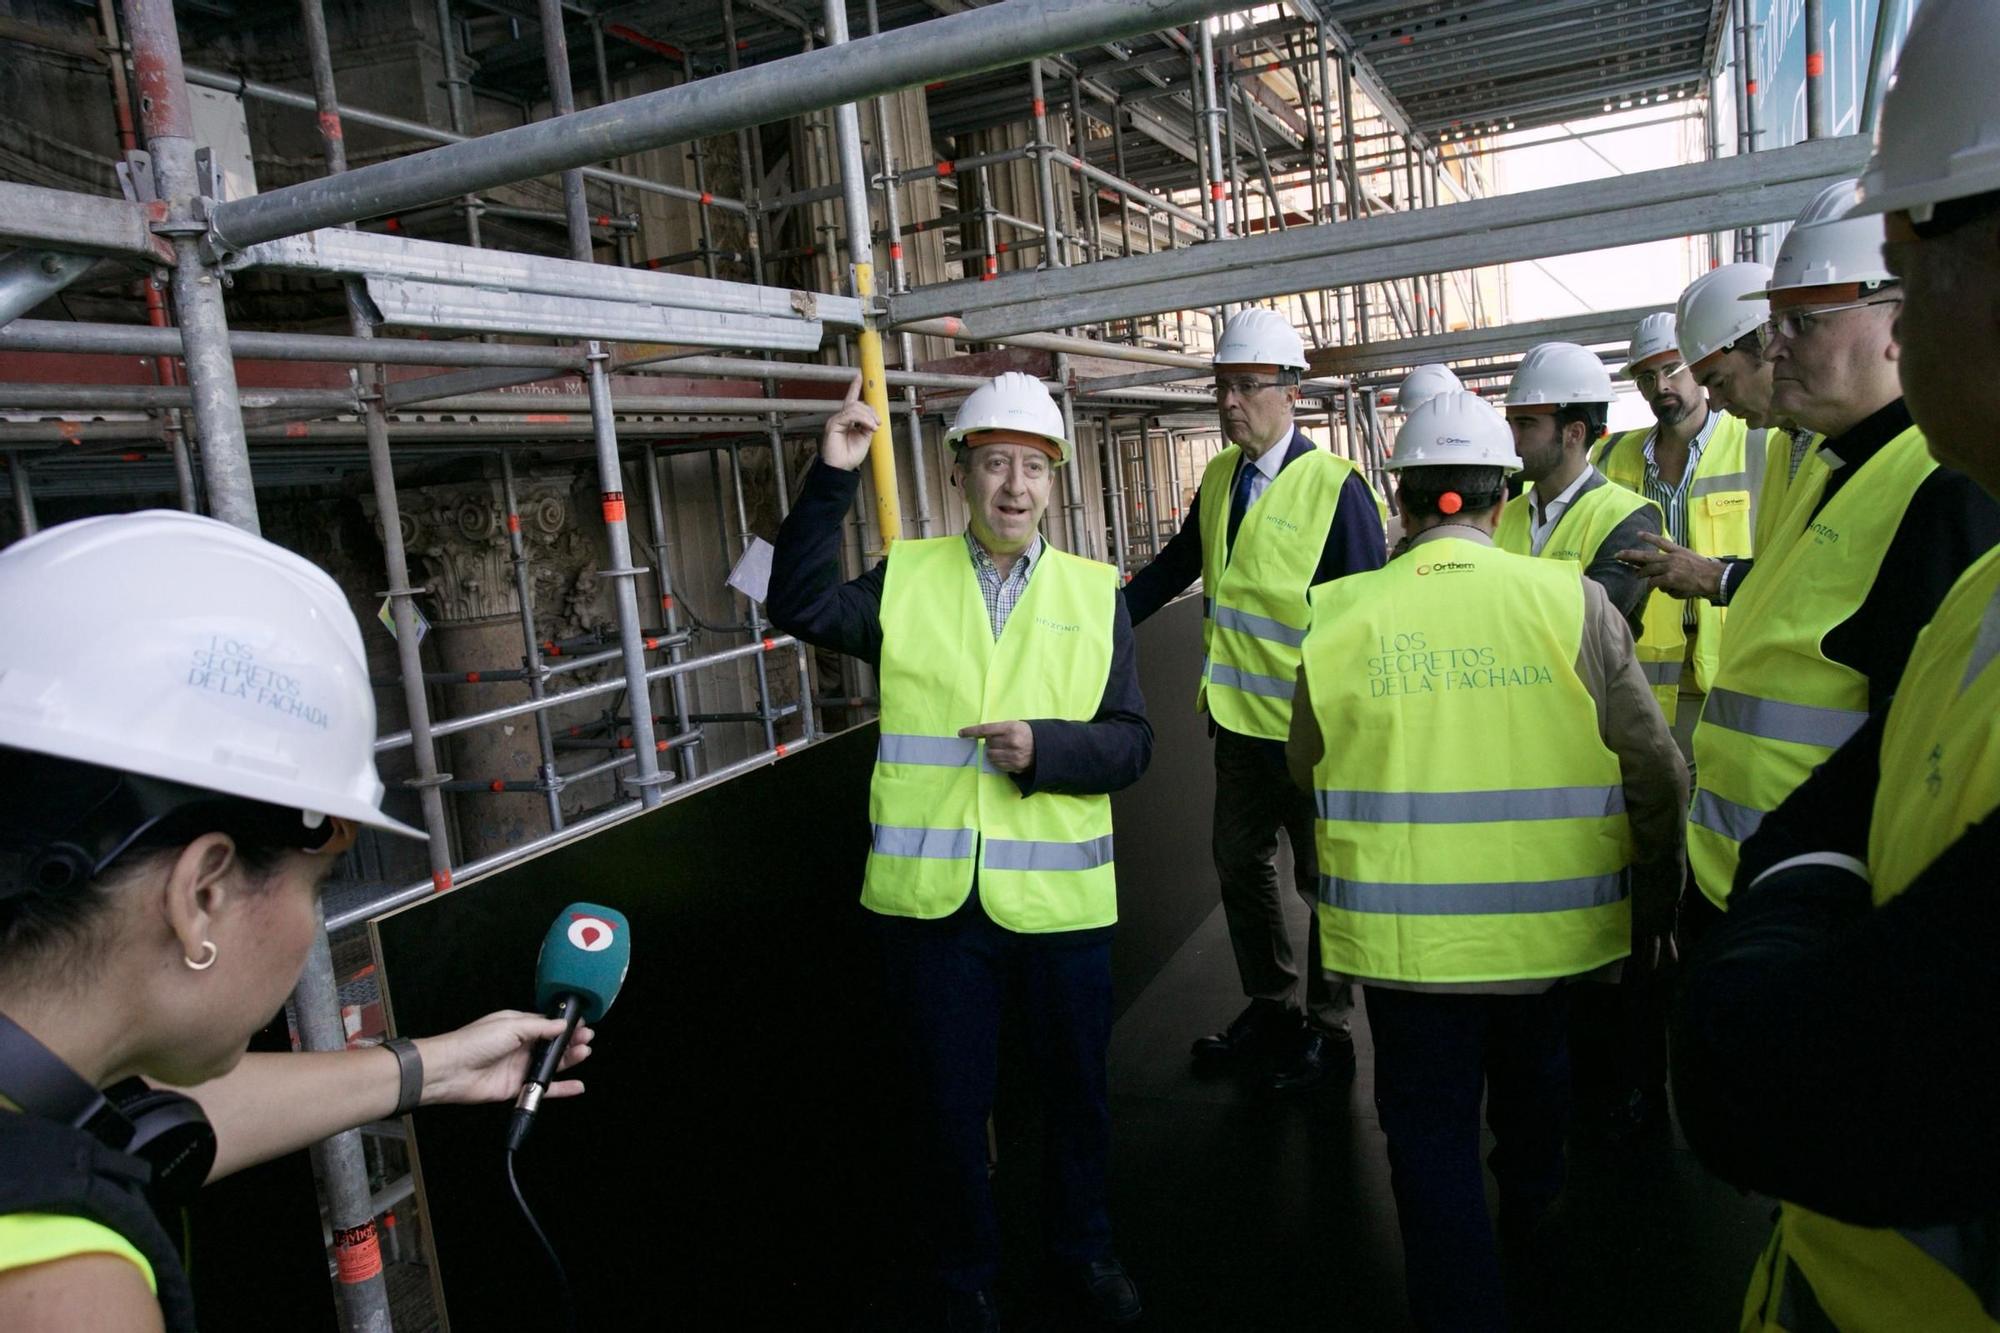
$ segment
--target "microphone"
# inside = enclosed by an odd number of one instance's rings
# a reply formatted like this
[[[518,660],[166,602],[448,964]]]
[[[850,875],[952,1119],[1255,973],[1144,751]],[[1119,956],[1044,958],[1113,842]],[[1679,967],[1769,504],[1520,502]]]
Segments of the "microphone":
[[[507,1153],[517,1151],[528,1138],[541,1102],[579,1023],[599,1021],[612,1005],[625,979],[631,955],[630,928],[626,917],[615,909],[578,901],[561,910],[545,936],[538,957],[536,972],[536,1005],[544,1014],[566,1020],[561,1037],[536,1046],[528,1075],[511,1114],[507,1138]]]

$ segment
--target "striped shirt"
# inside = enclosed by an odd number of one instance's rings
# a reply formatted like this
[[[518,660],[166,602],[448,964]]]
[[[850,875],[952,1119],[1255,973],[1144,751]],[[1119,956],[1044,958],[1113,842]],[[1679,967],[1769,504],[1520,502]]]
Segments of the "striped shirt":
[[[1707,443],[1721,419],[1720,413],[1711,409],[1702,427],[1689,443],[1686,464],[1678,482],[1670,485],[1660,476],[1654,450],[1660,433],[1657,426],[1647,434],[1644,446],[1643,494],[1660,507],[1668,538],[1679,545],[1687,546],[1689,494],[1694,477]],[[1684,626],[1691,627],[1697,623],[1697,606],[1692,599],[1684,602]]]
[[[1016,559],[1004,578],[991,556],[968,529],[964,535],[988,611],[994,639],[1000,638],[1012,610],[1026,590],[1032,567],[1042,553],[1044,544],[1041,536],[1037,534],[1028,549]]]

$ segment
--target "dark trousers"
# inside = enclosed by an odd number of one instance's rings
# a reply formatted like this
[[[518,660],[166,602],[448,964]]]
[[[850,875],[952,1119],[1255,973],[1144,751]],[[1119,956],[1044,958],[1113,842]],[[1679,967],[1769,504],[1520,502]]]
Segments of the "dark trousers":
[[[1212,845],[1224,912],[1244,994],[1296,1007],[1300,1002],[1300,970],[1286,917],[1275,862],[1280,830],[1289,838],[1294,861],[1294,890],[1312,909],[1318,896],[1314,798],[1289,781],[1282,743],[1218,729],[1214,738],[1216,774]],[[1317,1026],[1344,1039],[1350,1034],[1352,987],[1343,979],[1331,982],[1322,970],[1316,919],[1308,924],[1302,999],[1307,1018]]]
[[[1507,1320],[1498,1248],[1489,1218],[1479,1157],[1481,1096],[1497,1143],[1488,1161],[1499,1187],[1501,1235],[1526,1242],[1560,1191],[1569,1094],[1566,1039],[1571,988],[1561,985],[1536,995],[1444,994],[1364,986],[1375,1056],[1376,1104],[1387,1144],[1406,1262],[1406,1284],[1413,1315],[1420,1329],[1456,1333],[1506,1329]]]
[[[964,907],[946,920],[877,917],[891,1014],[900,1021],[917,1097],[914,1182],[925,1236],[935,1248],[937,1278],[948,1288],[968,1290],[991,1286],[999,1270],[999,1228],[988,1172],[987,1123],[995,1102],[1003,1006],[1017,1019],[1039,1080],[1044,1124],[1043,1184],[1044,1244],[1056,1260],[1081,1263],[1110,1253],[1107,1184],[1110,1136],[1106,1060],[1112,1017],[1109,930],[1033,936],[1008,931],[987,918],[975,892]]]

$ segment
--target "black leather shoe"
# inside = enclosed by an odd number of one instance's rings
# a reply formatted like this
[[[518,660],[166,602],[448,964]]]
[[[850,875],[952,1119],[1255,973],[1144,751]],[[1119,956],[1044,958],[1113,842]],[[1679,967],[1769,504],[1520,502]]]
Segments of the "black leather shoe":
[[[997,1310],[988,1291],[982,1289],[969,1291],[947,1290],[945,1296],[946,1333],[998,1333],[1001,1326]]]
[[[1302,1092],[1318,1086],[1330,1077],[1350,1077],[1355,1070],[1356,1058],[1352,1041],[1340,1039],[1309,1025],[1304,1027],[1295,1049],[1284,1054],[1265,1081],[1266,1090],[1276,1093]]]
[[[1236,1062],[1255,1052],[1269,1048],[1280,1039],[1296,1032],[1302,1021],[1300,1015],[1278,1002],[1262,998],[1253,1000],[1223,1031],[1199,1038],[1192,1044],[1192,1055],[1198,1066],[1213,1068]]]
[[[1143,1307],[1135,1284],[1117,1258],[1106,1257],[1077,1266],[1074,1279],[1078,1294],[1099,1322],[1113,1326],[1126,1326],[1138,1322],[1143,1313]]]

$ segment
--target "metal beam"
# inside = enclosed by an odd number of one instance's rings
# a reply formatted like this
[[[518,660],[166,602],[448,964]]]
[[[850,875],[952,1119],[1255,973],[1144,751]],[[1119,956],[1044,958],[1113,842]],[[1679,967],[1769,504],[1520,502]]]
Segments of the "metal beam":
[[[74,193],[9,182],[0,182],[0,243],[29,248],[131,257],[153,264],[166,265],[173,263],[172,245],[151,231],[152,221],[165,219],[164,207],[155,206],[153,210],[115,198]]]
[[[215,205],[210,232],[216,243],[232,249],[361,218],[404,210],[519,180],[813,112],[931,82],[942,68],[961,77],[1196,20],[1233,8],[1232,0],[1006,0],[981,9],[715,76],[401,158]]]
[[[1557,255],[1792,218],[1826,183],[1859,172],[1871,147],[1866,135],[1804,143],[1780,150],[1432,208],[1361,218],[1336,227],[1302,228],[1142,257],[1101,261],[1060,275],[1024,272],[981,283],[915,292],[891,298],[891,316],[897,323],[964,312],[959,336],[974,340],[1142,315]]]
[[[1612,342],[1623,343],[1637,321],[1660,307],[1644,306],[1419,337],[1321,349],[1307,353],[1311,375],[1368,375],[1433,363],[1450,364],[1520,352],[1545,341],[1565,341],[1588,345]]]

